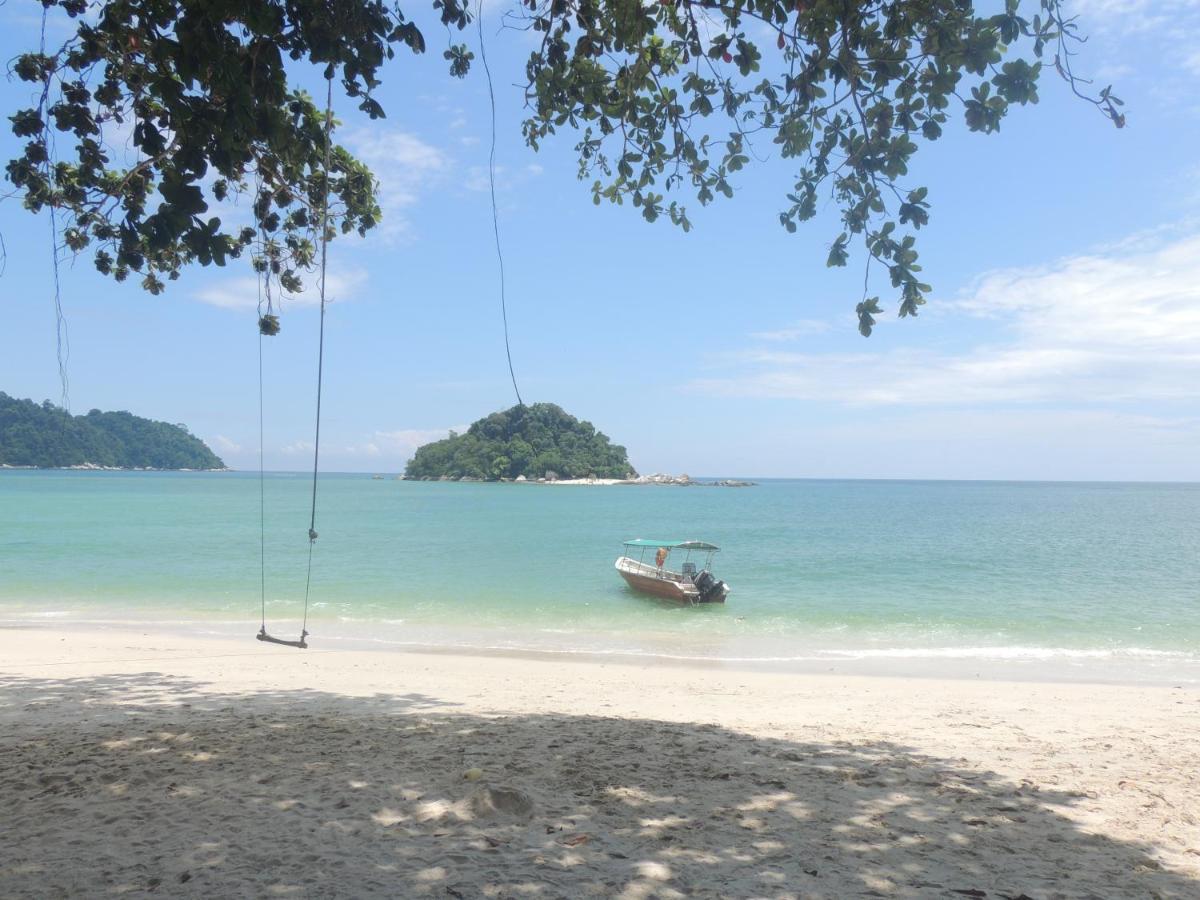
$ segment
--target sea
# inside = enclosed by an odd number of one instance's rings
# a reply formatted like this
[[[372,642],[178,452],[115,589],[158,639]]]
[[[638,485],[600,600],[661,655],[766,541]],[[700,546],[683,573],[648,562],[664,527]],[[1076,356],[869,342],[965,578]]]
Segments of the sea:
[[[295,473],[194,473],[0,470],[0,627],[154,628],[252,640],[264,620],[270,633],[294,640],[302,626],[307,582],[309,643],[315,651],[363,648],[547,655],[578,654],[615,659],[859,673],[1200,684],[1200,484],[827,480],[763,480],[751,487],[644,485],[583,486],[411,482],[360,474],[323,474],[318,482],[316,528],[309,574],[311,476]],[[720,545],[712,570],[732,588],[726,604],[683,607],[632,592],[613,569],[624,539],[705,540]],[[301,652],[248,642],[248,652]]]

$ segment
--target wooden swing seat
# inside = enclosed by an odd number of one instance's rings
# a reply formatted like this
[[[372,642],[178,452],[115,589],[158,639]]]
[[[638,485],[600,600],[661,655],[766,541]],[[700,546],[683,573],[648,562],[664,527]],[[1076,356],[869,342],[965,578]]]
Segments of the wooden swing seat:
[[[256,637],[260,641],[304,649],[308,648],[305,638],[309,635],[307,631],[303,631],[299,640],[289,640],[277,638],[269,635],[263,627]]]

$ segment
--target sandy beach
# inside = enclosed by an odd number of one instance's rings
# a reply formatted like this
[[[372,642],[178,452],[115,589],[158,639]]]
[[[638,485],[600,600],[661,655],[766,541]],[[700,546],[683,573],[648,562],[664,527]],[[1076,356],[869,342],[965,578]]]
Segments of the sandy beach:
[[[1191,688],[861,677],[462,655],[310,650],[137,632],[10,628],[0,638],[0,897],[128,896],[655,897],[1200,897],[1200,693]]]

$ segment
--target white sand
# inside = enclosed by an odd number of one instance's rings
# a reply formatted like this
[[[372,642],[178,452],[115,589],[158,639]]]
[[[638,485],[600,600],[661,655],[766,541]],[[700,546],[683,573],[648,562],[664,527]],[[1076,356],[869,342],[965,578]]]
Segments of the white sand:
[[[1200,694],[1195,689],[870,678],[406,653],[300,651],[258,644],[128,633],[0,630],[0,897],[88,895],[508,898],[647,897],[1200,897]]]

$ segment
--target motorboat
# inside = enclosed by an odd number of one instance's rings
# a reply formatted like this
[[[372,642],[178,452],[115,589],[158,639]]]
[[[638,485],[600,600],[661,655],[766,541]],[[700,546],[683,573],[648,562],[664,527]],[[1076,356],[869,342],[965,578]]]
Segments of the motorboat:
[[[711,543],[700,541],[670,541],[640,538],[623,542],[624,552],[616,561],[615,568],[630,587],[639,592],[686,604],[710,603],[723,603],[729,592],[728,586],[711,574],[712,558],[719,548]],[[683,553],[679,571],[668,568],[667,563],[673,553]],[[703,567],[692,560],[692,553],[703,554]],[[654,554],[649,562],[646,557],[649,552]]]

